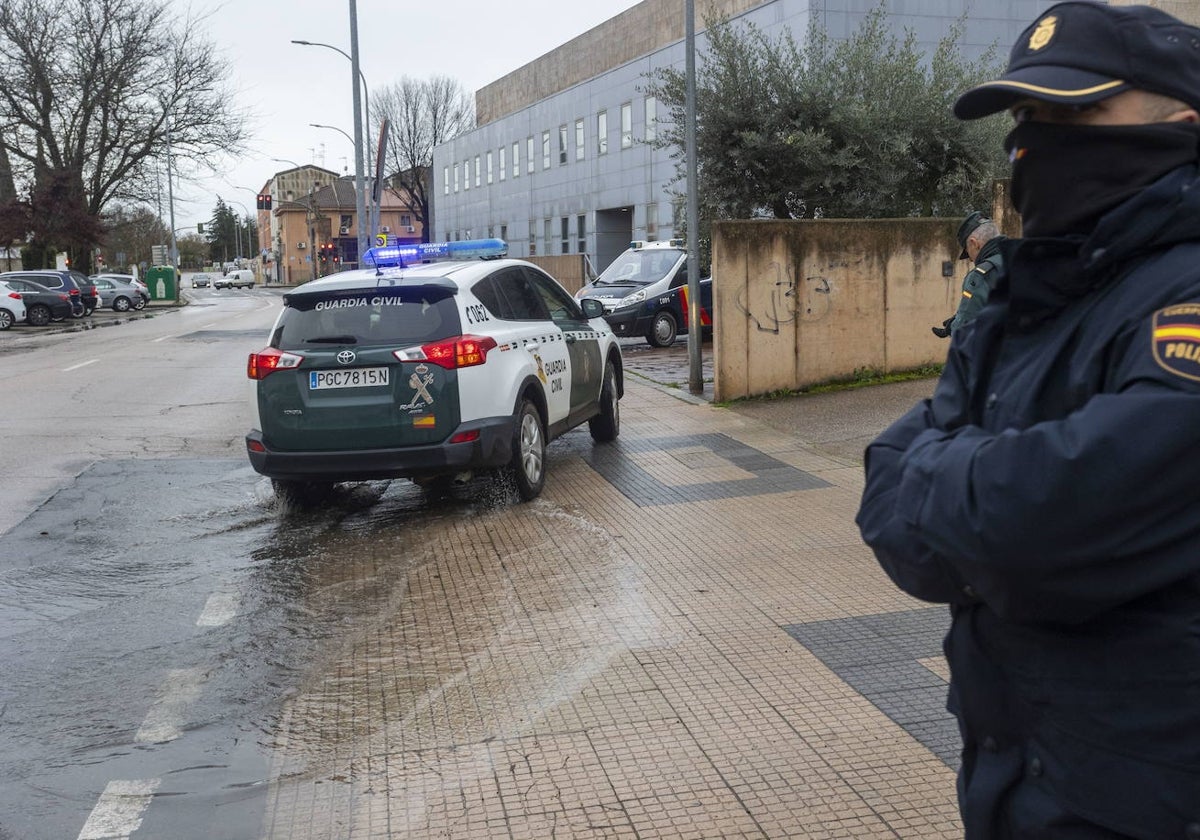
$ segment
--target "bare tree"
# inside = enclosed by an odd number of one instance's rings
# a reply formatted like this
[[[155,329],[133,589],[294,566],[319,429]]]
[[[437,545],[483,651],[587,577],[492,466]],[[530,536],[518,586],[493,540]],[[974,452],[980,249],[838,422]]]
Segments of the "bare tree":
[[[372,94],[373,109],[378,119],[390,121],[386,160],[387,166],[392,173],[387,180],[389,189],[423,225],[425,241],[429,240],[429,225],[430,180],[434,148],[474,127],[474,107],[472,99],[458,81],[446,76],[435,76],[422,80],[406,77]]]
[[[52,194],[66,204],[45,206],[33,216],[82,213],[99,220],[105,207],[114,200],[150,201],[156,189],[155,161],[164,161],[169,141],[176,167],[186,170],[213,169],[224,156],[243,149],[244,116],[236,111],[225,85],[229,70],[195,19],[174,17],[166,0],[0,0],[0,143],[9,154],[25,195],[46,194],[43,185],[53,180],[63,186]],[[65,242],[61,232],[31,231],[45,248],[69,246],[77,251],[73,264],[87,266],[95,230]]]

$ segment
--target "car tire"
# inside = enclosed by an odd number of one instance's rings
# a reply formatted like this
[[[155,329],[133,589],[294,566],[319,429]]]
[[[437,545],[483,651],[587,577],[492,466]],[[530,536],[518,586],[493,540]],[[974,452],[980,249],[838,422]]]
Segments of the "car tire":
[[[533,402],[525,397],[515,416],[515,421],[512,458],[508,470],[510,480],[522,501],[529,501],[539,496],[544,486],[546,465],[546,440],[541,416]]]
[[[84,316],[91,316],[95,310],[95,306],[89,306],[84,309]]]
[[[6,309],[0,309],[0,331],[7,330],[13,325],[15,319],[12,313]]]
[[[127,297],[119,296],[113,300],[112,308],[118,312],[128,312],[132,307],[132,303]]]
[[[287,507],[306,508],[320,504],[328,498],[333,488],[333,483],[276,479],[272,479],[272,486],[277,500]]]
[[[71,317],[75,319],[82,319],[89,313],[86,307],[81,305],[77,308],[73,307],[72,310]]]
[[[30,325],[37,326],[45,326],[50,323],[51,315],[50,308],[44,305],[36,304],[29,307],[27,311],[27,321]]]
[[[646,340],[652,347],[663,348],[672,345],[678,336],[678,329],[676,320],[673,314],[667,310],[660,310],[654,317],[649,331],[646,335]]]
[[[604,377],[599,399],[600,413],[589,420],[589,431],[594,440],[598,442],[611,442],[618,437],[620,429],[619,398],[616,382],[615,369],[612,363],[608,362],[605,366]]]
[[[146,300],[139,296],[139,297],[136,303],[134,303],[133,308],[140,311],[146,306]]]

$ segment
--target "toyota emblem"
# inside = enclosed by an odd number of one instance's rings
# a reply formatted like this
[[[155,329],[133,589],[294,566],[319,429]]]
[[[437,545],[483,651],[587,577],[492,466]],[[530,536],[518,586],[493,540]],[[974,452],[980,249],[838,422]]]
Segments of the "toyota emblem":
[[[356,358],[356,354],[351,350],[342,350],[337,355],[337,361],[343,365],[348,365],[354,362]]]

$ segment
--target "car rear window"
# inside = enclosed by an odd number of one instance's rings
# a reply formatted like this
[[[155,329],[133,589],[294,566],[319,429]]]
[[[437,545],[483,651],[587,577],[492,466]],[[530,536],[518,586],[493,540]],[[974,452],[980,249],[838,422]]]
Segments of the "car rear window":
[[[436,341],[461,334],[460,322],[453,290],[433,287],[390,288],[287,295],[284,301],[284,310],[271,341],[272,346],[285,350],[299,350],[327,344],[394,345],[401,347]]]

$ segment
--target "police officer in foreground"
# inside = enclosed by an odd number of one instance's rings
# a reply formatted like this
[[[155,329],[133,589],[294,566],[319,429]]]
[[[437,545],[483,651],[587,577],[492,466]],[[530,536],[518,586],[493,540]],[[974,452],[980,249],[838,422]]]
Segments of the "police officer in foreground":
[[[857,523],[883,568],[902,590],[927,601],[949,604],[953,620],[943,646],[952,672],[948,706],[959,720],[963,746],[957,793],[967,838],[1200,838],[1200,174],[1200,30],[1152,8],[1076,1],[1052,5],[1017,39],[1004,75],[964,93],[953,107],[958,118],[972,119],[1007,110],[1016,124],[1004,143],[1012,158],[1012,196],[1025,236],[1000,246],[1008,270],[984,311],[952,346],[935,393],[887,429],[866,449],[865,486]]]
[[[960,225],[956,237],[962,251],[959,259],[969,259],[974,265],[963,279],[961,296],[956,313],[939,327],[930,328],[938,337],[947,338],[978,315],[986,303],[991,290],[1003,275],[1003,259],[1000,253],[1000,245],[1004,238],[993,221],[984,217],[981,212],[975,211],[968,215]]]

